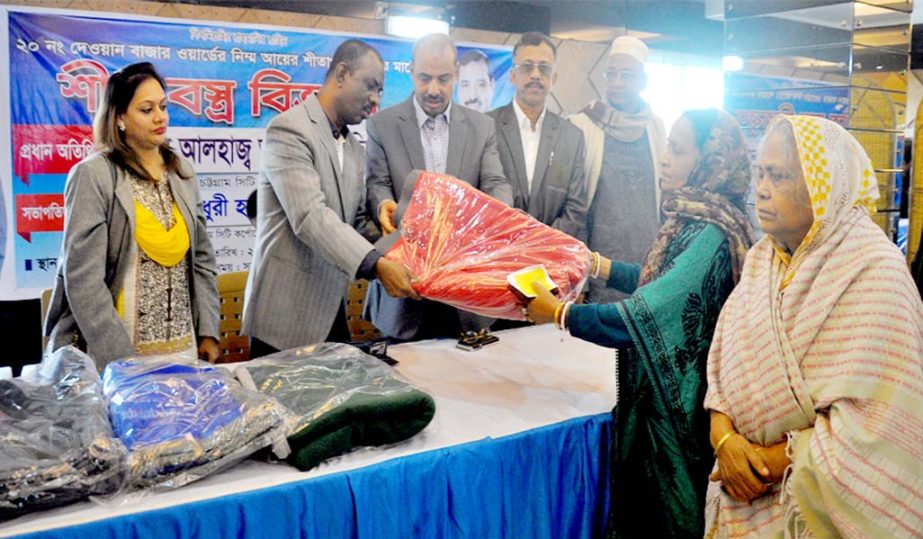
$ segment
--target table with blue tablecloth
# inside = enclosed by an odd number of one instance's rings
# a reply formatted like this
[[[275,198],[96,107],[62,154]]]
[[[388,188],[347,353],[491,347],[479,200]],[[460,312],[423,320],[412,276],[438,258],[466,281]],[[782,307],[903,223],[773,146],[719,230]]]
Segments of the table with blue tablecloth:
[[[418,437],[394,446],[356,451],[303,473],[283,463],[248,460],[230,470],[171,492],[124,496],[53,509],[0,523],[0,537],[47,538],[284,538],[303,537],[336,538],[436,537],[517,538],[594,537],[604,529],[608,503],[608,457],[611,423],[609,412],[616,400],[613,351],[574,339],[548,325],[499,332],[500,342],[475,352],[459,351],[450,340],[423,341],[389,348],[402,374],[435,397],[436,418]]]

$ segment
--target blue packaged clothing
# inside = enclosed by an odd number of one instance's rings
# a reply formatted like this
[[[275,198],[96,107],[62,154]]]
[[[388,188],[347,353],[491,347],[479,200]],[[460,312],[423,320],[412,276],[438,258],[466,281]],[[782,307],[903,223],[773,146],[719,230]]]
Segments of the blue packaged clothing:
[[[393,444],[407,439],[422,431],[431,421],[435,412],[435,404],[432,398],[399,375],[395,369],[354,347],[344,344],[325,343],[280,352],[242,365],[234,371],[245,386],[254,388],[277,399],[294,414],[288,425],[289,462],[303,470],[311,469],[327,459],[348,452],[357,447]]]
[[[242,388],[229,371],[202,362],[186,365],[162,361],[141,362],[121,361],[108,364],[104,373],[103,386],[114,431],[131,452],[130,465],[130,485],[137,486],[178,487],[232,465],[254,452],[273,443],[276,437],[282,435],[283,411],[275,402],[259,394]]]
[[[140,446],[159,443],[188,435],[200,440],[211,436],[217,429],[222,428],[240,418],[243,412],[243,404],[232,395],[227,383],[226,371],[210,367],[204,368],[173,364],[156,365],[148,369],[140,369],[127,363],[121,363],[106,371],[106,385],[113,407],[112,424],[116,434],[131,451]]]
[[[59,349],[44,359],[35,377],[31,379],[0,380],[0,520],[34,510],[61,505],[118,490],[124,477],[125,448],[114,436],[108,421],[98,373],[91,358],[70,345]]]

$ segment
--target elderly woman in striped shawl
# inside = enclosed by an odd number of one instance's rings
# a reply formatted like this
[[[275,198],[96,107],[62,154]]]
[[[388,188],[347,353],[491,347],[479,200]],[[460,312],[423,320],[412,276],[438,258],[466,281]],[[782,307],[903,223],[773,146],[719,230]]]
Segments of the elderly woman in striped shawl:
[[[815,117],[778,117],[770,124],[757,161],[756,193],[757,215],[766,236],[749,251],[740,280],[721,312],[709,356],[706,406],[711,412],[710,438],[717,458],[706,502],[706,537],[919,537],[923,532],[923,348],[923,305],[901,254],[869,217],[879,194],[869,159],[857,141],[839,125]]]

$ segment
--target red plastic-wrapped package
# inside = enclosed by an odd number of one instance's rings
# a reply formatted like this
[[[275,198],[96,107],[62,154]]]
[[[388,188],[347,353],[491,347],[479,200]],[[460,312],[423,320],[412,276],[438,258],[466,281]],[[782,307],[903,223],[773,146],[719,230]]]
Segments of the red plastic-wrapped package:
[[[590,253],[583,243],[518,211],[451,176],[423,172],[419,176],[410,201],[400,223],[401,237],[387,253],[387,258],[404,263],[417,278],[414,288],[421,296],[481,315],[497,318],[523,320],[520,305],[508,285],[507,277],[511,272],[542,263],[559,289],[559,298],[573,300],[581,289],[590,270]]]

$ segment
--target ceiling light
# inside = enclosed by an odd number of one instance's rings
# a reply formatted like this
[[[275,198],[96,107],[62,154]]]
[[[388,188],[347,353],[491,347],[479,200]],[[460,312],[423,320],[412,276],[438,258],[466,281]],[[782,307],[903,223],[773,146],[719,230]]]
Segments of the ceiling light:
[[[386,33],[390,35],[412,39],[416,39],[429,34],[438,33],[449,34],[449,25],[447,21],[429,18],[405,16],[388,16],[386,19]]]
[[[728,55],[722,58],[722,66],[725,71],[739,71],[743,69],[744,65],[744,60],[739,56]]]

